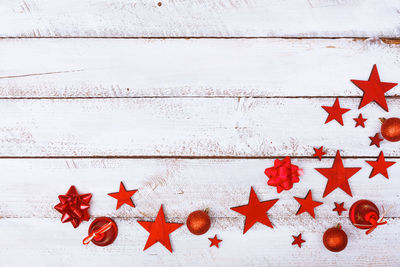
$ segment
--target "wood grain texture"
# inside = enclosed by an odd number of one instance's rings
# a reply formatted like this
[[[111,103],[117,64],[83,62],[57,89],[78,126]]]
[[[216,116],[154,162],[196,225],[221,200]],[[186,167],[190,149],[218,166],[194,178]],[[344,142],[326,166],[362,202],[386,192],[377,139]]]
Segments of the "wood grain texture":
[[[155,40],[109,39],[1,39],[0,44],[0,97],[125,97],[160,96],[164,97],[205,96],[245,96],[268,97],[283,96],[287,97],[306,96],[361,96],[363,92],[351,83],[350,79],[367,80],[373,65],[377,63],[382,81],[398,82],[400,67],[400,46],[396,44],[386,44],[378,39],[361,40],[355,41],[347,39],[227,39]],[[386,93],[390,96],[398,95],[400,90],[399,86]]]
[[[43,0],[4,0],[0,12],[0,36],[5,37],[162,37],[254,37],[286,36],[305,37],[365,37],[378,36],[397,37],[399,33],[399,27],[400,19],[398,13],[400,3],[395,0],[383,0],[379,1],[369,0],[360,1],[354,0],[276,0],[267,2],[260,0],[247,1],[243,0],[218,1],[208,0],[204,1],[194,0],[139,1],[121,0],[61,0],[56,2]]]

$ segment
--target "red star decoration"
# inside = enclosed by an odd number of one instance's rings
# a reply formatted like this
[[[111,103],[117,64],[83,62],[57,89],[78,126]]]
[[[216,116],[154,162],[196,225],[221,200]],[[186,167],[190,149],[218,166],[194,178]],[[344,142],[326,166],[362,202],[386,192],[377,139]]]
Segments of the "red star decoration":
[[[301,248],[303,242],[304,244],[305,240],[302,239],[302,234],[300,234],[297,236],[292,235],[293,239],[294,237],[294,242],[293,240],[292,245],[299,245],[297,246]]]
[[[335,120],[340,124],[343,126],[343,120],[342,115],[350,110],[350,109],[341,108],[340,105],[339,100],[337,97],[336,99],[333,106],[332,107],[328,106],[322,106],[323,109],[329,114],[325,122],[325,124],[333,120]]]
[[[219,248],[219,243],[223,241],[219,239],[218,240],[217,235],[216,235],[212,238],[208,238],[210,241],[211,242],[210,247],[215,246],[218,248]]]
[[[335,203],[335,208],[332,210],[337,212],[339,216],[341,215],[343,211],[347,211],[348,210],[344,208],[344,202],[343,202],[339,204],[335,202],[334,205]]]
[[[300,206],[296,214],[297,215],[307,212],[315,219],[315,216],[314,209],[319,206],[323,204],[322,202],[313,201],[312,197],[312,193],[310,189],[304,199],[298,197],[294,197],[296,200],[300,205]]]
[[[333,164],[331,168],[316,168],[317,171],[328,179],[328,181],[324,192],[323,197],[325,197],[337,188],[341,189],[349,195],[352,196],[352,193],[348,181],[349,177],[350,178],[362,168],[344,168],[343,162],[339,151],[337,151],[335,159]]]
[[[144,249],[145,250],[153,245],[158,242],[159,242],[165,247],[172,253],[172,250],[169,235],[184,224],[180,223],[168,223],[165,221],[165,217],[162,204],[154,222],[142,221],[136,221],[150,233],[146,243]]]
[[[364,94],[359,106],[359,110],[360,109],[371,102],[375,102],[382,108],[386,111],[388,111],[388,106],[384,94],[397,85],[397,83],[393,83],[381,82],[380,79],[376,64],[374,64],[368,81],[358,80],[351,80],[356,86],[364,92]]]
[[[322,156],[326,154],[327,153],[323,151],[323,146],[321,146],[321,147],[317,149],[318,148],[313,147],[315,148],[313,148],[315,153],[314,152],[313,157],[319,158],[320,162],[322,160]]]
[[[369,165],[373,167],[373,168],[370,174],[369,178],[371,178],[378,174],[381,174],[388,179],[389,179],[387,171],[387,167],[388,168],[396,163],[397,162],[385,161],[385,160],[383,152],[381,151],[378,157],[377,161],[366,161]]]
[[[253,188],[251,187],[250,195],[249,197],[249,201],[247,205],[230,208],[234,211],[246,216],[243,235],[257,222],[261,223],[272,228],[273,228],[268,216],[267,211],[279,200],[277,199],[260,202]]]
[[[371,137],[369,137],[371,141],[370,146],[374,145],[378,147],[379,149],[380,145],[380,142],[384,140],[381,138],[380,137],[379,133],[376,133],[375,136]]]
[[[121,181],[120,184],[119,192],[113,193],[109,193],[108,195],[118,200],[117,203],[116,209],[118,209],[124,204],[126,204],[132,207],[136,207],[135,206],[131,198],[138,190],[131,190],[127,191],[123,183]]]
[[[365,128],[365,124],[364,124],[367,120],[365,117],[364,119],[362,115],[361,112],[357,118],[353,118],[356,123],[355,127],[362,126],[360,127]]]

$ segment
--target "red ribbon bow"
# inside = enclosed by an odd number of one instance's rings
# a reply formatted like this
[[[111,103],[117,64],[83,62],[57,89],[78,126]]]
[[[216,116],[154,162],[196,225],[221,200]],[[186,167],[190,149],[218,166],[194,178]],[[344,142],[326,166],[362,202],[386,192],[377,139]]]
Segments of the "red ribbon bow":
[[[284,190],[289,190],[293,187],[293,183],[299,182],[299,178],[303,173],[302,169],[295,165],[291,164],[291,160],[290,157],[285,157],[282,161],[277,158],[274,162],[274,166],[265,170],[265,174],[269,177],[268,185],[277,187],[278,194]]]
[[[367,235],[371,233],[373,231],[380,225],[388,224],[387,223],[387,221],[383,221],[383,217],[377,220],[375,212],[370,214],[366,214],[366,218],[372,225],[366,232]]]

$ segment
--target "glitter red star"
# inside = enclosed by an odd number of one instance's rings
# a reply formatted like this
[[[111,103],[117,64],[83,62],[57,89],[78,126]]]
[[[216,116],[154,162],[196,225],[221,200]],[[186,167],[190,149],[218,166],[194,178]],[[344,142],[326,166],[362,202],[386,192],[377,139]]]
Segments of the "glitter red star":
[[[335,202],[334,205],[335,203],[335,208],[332,210],[337,212],[339,216],[341,215],[343,211],[347,211],[348,210],[344,208],[344,202],[340,203],[340,204]]]
[[[301,248],[303,242],[304,244],[305,240],[302,239],[302,234],[300,234],[297,236],[292,235],[293,239],[294,237],[294,242],[293,240],[292,245],[299,245],[297,246]]]
[[[386,111],[388,111],[388,108],[385,96],[384,94],[390,90],[397,85],[397,83],[393,83],[381,82],[380,79],[376,64],[374,64],[368,81],[360,80],[351,80],[356,86],[364,92],[364,94],[359,106],[359,110],[360,109],[371,102],[375,102],[382,108]]]
[[[356,122],[355,127],[362,126],[360,127],[365,128],[365,124],[364,124],[367,120],[365,117],[364,119],[362,115],[361,112],[357,118],[354,118],[352,119]]]
[[[313,157],[319,158],[320,162],[322,160],[322,156],[326,154],[327,153],[323,151],[323,146],[322,146],[319,148],[318,149],[314,147],[313,150],[314,148],[314,152]]]
[[[116,209],[118,209],[124,204],[126,204],[132,207],[136,207],[131,199],[131,197],[139,190],[131,190],[127,191],[123,183],[121,181],[120,184],[119,192],[113,193],[109,193],[108,195],[118,200],[117,203]]]
[[[312,193],[310,189],[304,199],[298,197],[294,197],[296,200],[300,205],[300,206],[296,214],[297,215],[307,212],[315,219],[315,216],[314,209],[319,206],[323,204],[322,202],[318,202],[313,200],[312,197]]]
[[[234,211],[246,216],[243,234],[244,234],[257,222],[261,223],[269,227],[273,228],[272,224],[269,219],[267,212],[278,200],[278,199],[271,200],[265,201],[260,202],[253,188],[251,187],[250,195],[249,197],[249,201],[247,205],[230,208]]]
[[[340,105],[339,100],[337,97],[332,107],[328,106],[322,106],[323,109],[329,114],[325,122],[325,124],[333,120],[335,120],[340,124],[343,126],[343,120],[342,115],[350,110],[350,109],[341,108]]]
[[[378,147],[379,149],[380,145],[380,142],[384,140],[381,138],[380,137],[379,133],[376,133],[375,136],[371,137],[369,137],[371,141],[370,146],[374,145]]]
[[[323,197],[325,197],[337,188],[341,189],[349,195],[352,196],[352,194],[348,180],[356,173],[362,168],[344,168],[343,162],[339,151],[337,151],[334,162],[331,168],[316,168],[317,171],[328,179],[328,181],[324,192]]]
[[[210,241],[211,242],[210,247],[215,246],[218,248],[219,248],[219,243],[223,241],[219,239],[218,240],[217,235],[216,235],[212,238],[208,238]]]
[[[388,179],[389,179],[387,171],[387,167],[388,168],[396,163],[397,162],[385,161],[385,160],[383,152],[381,151],[376,161],[366,161],[369,165],[373,167],[373,168],[370,174],[369,178],[371,178],[377,175],[377,174],[381,174]]]

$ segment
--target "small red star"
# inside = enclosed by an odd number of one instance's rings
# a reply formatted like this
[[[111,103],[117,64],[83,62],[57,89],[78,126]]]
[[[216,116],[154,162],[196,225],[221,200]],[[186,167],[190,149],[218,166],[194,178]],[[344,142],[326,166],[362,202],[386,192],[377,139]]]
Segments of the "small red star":
[[[352,194],[349,184],[348,179],[350,178],[362,168],[344,168],[343,162],[339,151],[337,151],[334,162],[331,168],[316,168],[317,171],[328,179],[328,181],[324,192],[323,197],[325,197],[337,188],[339,188],[351,196]]]
[[[341,215],[343,211],[347,211],[348,210],[344,208],[344,202],[343,202],[339,204],[335,202],[334,205],[335,203],[335,209],[334,207],[333,211],[337,211],[337,212],[339,216]]]
[[[321,146],[321,147],[317,149],[318,148],[313,147],[315,148],[313,148],[315,153],[314,152],[313,157],[315,157],[319,158],[320,162],[322,160],[322,156],[326,154],[327,153],[323,151],[323,146]]]
[[[364,124],[367,120],[365,117],[364,119],[362,115],[361,112],[357,118],[353,118],[354,121],[356,121],[356,123],[355,127],[362,126],[360,127],[365,128],[365,124]]]
[[[184,224],[180,223],[168,223],[165,221],[165,217],[162,204],[154,222],[142,221],[136,221],[149,232],[149,236],[145,245],[144,250],[150,247],[156,243],[159,242],[165,247],[172,253],[172,250],[169,235]]]
[[[396,163],[397,162],[385,161],[385,160],[383,152],[381,151],[378,157],[377,161],[366,161],[369,165],[373,167],[373,168],[370,174],[369,178],[371,178],[378,174],[381,174],[388,179],[389,179],[387,171],[387,167],[388,168]]]
[[[211,242],[210,247],[215,246],[218,248],[219,248],[219,243],[223,241],[219,239],[218,240],[217,235],[216,235],[212,238],[208,238]]]
[[[364,94],[359,106],[359,110],[360,109],[371,102],[376,102],[382,108],[386,111],[388,111],[387,103],[384,94],[390,90],[397,85],[397,83],[393,83],[381,82],[380,79],[376,64],[374,64],[368,81],[360,80],[351,80],[356,86],[364,92]]]
[[[298,197],[294,197],[299,204],[301,205],[298,210],[296,214],[297,215],[302,214],[300,213],[308,212],[315,220],[315,216],[314,209],[319,206],[323,204],[322,202],[313,201],[312,197],[312,193],[310,189],[304,199]]]
[[[384,140],[381,138],[380,137],[379,133],[376,133],[375,136],[371,137],[369,137],[371,141],[370,146],[375,145],[379,148],[380,146],[380,142]]]
[[[273,228],[272,224],[269,219],[267,212],[278,200],[278,199],[271,200],[265,201],[260,202],[253,188],[251,187],[250,195],[249,197],[249,201],[247,205],[230,208],[234,211],[246,216],[243,235],[257,222],[261,223],[269,227]]]
[[[302,234],[300,234],[297,236],[292,235],[293,239],[294,237],[294,242],[293,240],[292,245],[299,245],[297,246],[301,248],[303,242],[304,244],[305,240],[302,239]]]
[[[333,120],[335,120],[340,124],[343,126],[343,120],[342,115],[350,110],[350,109],[341,108],[340,105],[339,100],[337,97],[332,107],[328,106],[322,106],[323,109],[329,114],[325,122],[325,124]]]
[[[135,206],[131,198],[138,190],[131,190],[127,191],[124,186],[122,182],[120,182],[120,187],[119,192],[113,193],[109,193],[108,195],[118,200],[116,209],[118,209],[124,204],[126,204],[132,207],[136,207]]]

